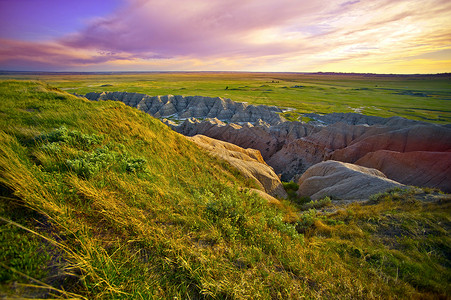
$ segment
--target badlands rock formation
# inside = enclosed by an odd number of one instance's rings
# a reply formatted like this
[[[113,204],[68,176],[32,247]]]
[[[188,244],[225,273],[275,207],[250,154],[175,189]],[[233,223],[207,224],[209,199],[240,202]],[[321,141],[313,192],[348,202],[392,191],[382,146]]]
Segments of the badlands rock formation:
[[[309,123],[295,122],[283,122],[283,118],[277,113],[282,111],[275,107],[249,105],[222,98],[170,96],[158,96],[152,97],[142,94],[118,92],[109,93],[87,93],[86,98],[93,100],[109,100],[121,101],[128,105],[136,107],[160,119],[176,131],[187,136],[193,136],[199,134],[234,144],[241,147],[259,150],[263,158],[284,181],[297,180],[309,167],[326,160],[336,160],[376,168],[385,173],[388,177],[404,184],[437,187],[446,192],[451,192],[451,124],[439,125],[411,120],[399,117],[384,118],[353,113],[334,113],[325,115],[304,114],[313,120]],[[178,124],[163,118],[168,116],[183,121]]]
[[[275,153],[278,149],[278,140],[271,134],[269,125],[262,121],[254,126],[250,123],[239,124],[233,123],[227,124],[215,118],[203,121],[192,118],[189,118],[179,125],[162,120],[174,130],[184,135],[189,136],[200,134],[208,136],[217,139],[229,142],[244,148],[250,148],[259,150],[265,159],[266,159]]]
[[[180,95],[152,96],[138,93],[116,92],[104,92],[100,93],[92,92],[85,95],[87,99],[96,101],[103,100],[107,100],[120,101],[129,106],[135,107],[155,117],[160,118],[172,116],[177,119],[196,118],[215,118],[229,122],[255,122],[262,120],[269,124],[277,124],[285,120],[277,113],[283,111],[277,107],[260,105],[256,106],[232,101],[232,100],[219,97],[214,98],[198,96],[189,96],[185,97]]]
[[[226,124],[217,120],[211,120],[201,121],[190,119],[178,126],[168,124],[175,130],[185,135],[202,134],[218,139],[230,142],[240,146],[260,150],[264,159],[281,177],[283,181],[295,180],[311,166],[315,164],[329,159],[369,166],[387,172],[387,176],[404,184],[437,187],[447,192],[451,192],[451,165],[449,157],[451,153],[451,127],[414,121],[396,117],[390,118],[369,117],[365,116],[358,118],[357,114],[349,114],[351,121],[324,125],[316,125],[297,122],[286,122],[271,126],[262,122],[251,124]],[[362,124],[351,125],[347,123],[359,123],[368,120],[374,125]],[[372,153],[379,153],[362,160],[366,155]],[[393,152],[401,154],[414,153],[407,155],[394,155]],[[420,172],[420,167],[429,172]],[[419,165],[410,169],[408,165]],[[389,167],[396,164],[399,168]],[[392,152],[378,152],[385,150]]]
[[[351,164],[331,160],[319,163],[311,167],[303,174],[299,180],[299,186],[298,195],[303,196],[309,196],[313,201],[327,196],[331,196],[336,199],[345,200],[365,200],[370,196],[377,193],[384,192],[390,188],[399,187],[403,187],[403,185],[389,179],[381,172],[375,169],[359,166]]]
[[[270,195],[281,198],[286,198],[287,195],[278,177],[274,172],[272,168],[265,163],[259,151],[252,149],[244,149],[233,144],[221,141],[200,135],[187,138],[189,139],[212,154],[225,160],[237,169],[247,178],[254,179],[261,189]]]

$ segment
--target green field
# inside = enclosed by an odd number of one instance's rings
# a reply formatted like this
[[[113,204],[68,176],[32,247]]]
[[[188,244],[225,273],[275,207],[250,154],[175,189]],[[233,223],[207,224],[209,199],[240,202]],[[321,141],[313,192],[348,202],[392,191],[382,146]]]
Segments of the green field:
[[[354,112],[385,117],[398,116],[437,123],[451,123],[451,76],[375,76],[332,74],[261,73],[225,73],[195,72],[193,73],[149,73],[73,74],[39,74],[0,75],[0,79],[30,79],[43,81],[70,93],[86,94],[87,92],[114,91],[138,92],[153,95],[195,95],[230,98],[235,101],[246,102],[253,104],[263,104],[294,108],[297,113],[315,112],[320,113],[343,112]],[[288,119],[295,119],[299,116],[294,113]]]
[[[295,197],[296,183],[284,184],[291,198],[271,204],[249,191],[255,185],[224,161],[213,157],[151,116],[117,101],[87,101],[42,83],[19,81],[0,81],[0,298],[98,299],[448,299],[451,295],[451,197],[430,189],[393,190],[385,194],[372,196],[367,204],[333,205],[328,197],[317,201]]]

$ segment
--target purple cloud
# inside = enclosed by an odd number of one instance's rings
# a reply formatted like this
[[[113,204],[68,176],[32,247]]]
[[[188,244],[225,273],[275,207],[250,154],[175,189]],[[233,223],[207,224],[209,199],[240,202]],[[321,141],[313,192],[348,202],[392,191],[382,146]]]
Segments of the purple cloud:
[[[152,56],[156,54],[167,56],[192,55],[199,57],[205,55],[230,55],[254,52],[259,55],[274,54],[276,48],[278,53],[288,46],[283,43],[270,41],[263,45],[254,45],[248,40],[248,36],[254,31],[289,24],[291,20],[301,18],[312,19],[311,15],[331,6],[324,1],[301,1],[281,0],[277,2],[270,0],[191,1],[172,0],[174,1],[150,0],[148,1],[132,1],[125,11],[118,12],[107,18],[97,20],[81,32],[62,40],[62,43],[70,47],[110,49],[112,51],[138,53],[143,56],[148,55]]]
[[[77,51],[55,43],[44,43],[28,42],[9,40],[0,40],[0,65],[6,68],[8,67],[13,70],[17,69],[22,70],[41,70],[66,69],[75,66],[99,64],[114,60],[116,61],[134,59],[129,55],[110,53],[94,53]]]

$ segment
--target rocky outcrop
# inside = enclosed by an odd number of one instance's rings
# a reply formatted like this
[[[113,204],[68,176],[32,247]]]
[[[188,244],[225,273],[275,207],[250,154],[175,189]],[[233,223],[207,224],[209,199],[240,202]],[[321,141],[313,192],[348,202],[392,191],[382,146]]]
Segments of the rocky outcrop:
[[[172,116],[177,119],[198,118],[216,118],[223,121],[239,123],[246,122],[256,123],[260,120],[272,125],[277,124],[285,120],[278,113],[283,112],[280,108],[273,106],[268,106],[262,105],[256,106],[243,103],[235,102],[229,99],[218,97],[214,98],[198,96],[179,96],[181,95],[151,96],[138,93],[116,92],[104,92],[100,93],[92,92],[85,95],[86,99],[97,101],[107,100],[120,101],[129,106],[135,107],[158,118],[162,118]]]
[[[451,193],[451,152],[431,152],[423,151],[401,152],[382,150],[368,153],[357,161],[356,164],[363,166],[377,169],[381,171],[388,177],[399,182],[406,182],[410,185],[419,186],[429,186],[438,188],[445,192]]]
[[[376,168],[384,172],[388,177],[404,184],[434,187],[447,191],[451,190],[451,183],[448,171],[451,167],[451,162],[447,159],[448,155],[443,153],[451,153],[451,128],[447,126],[436,125],[396,117],[390,118],[370,117],[354,114],[339,114],[341,122],[346,115],[351,119],[346,121],[328,125],[316,125],[297,122],[286,122],[271,126],[263,122],[253,124],[226,124],[217,120],[200,121],[196,120],[187,120],[179,126],[173,126],[174,130],[186,135],[202,134],[233,143],[242,147],[251,148],[260,150],[266,162],[273,167],[276,173],[281,175],[283,181],[295,180],[311,166],[317,163],[327,160],[334,160],[359,164]],[[364,121],[373,125],[364,124],[352,125],[357,120]],[[419,172],[420,168],[428,169],[430,172]],[[365,161],[361,158],[373,153],[378,153],[367,157]],[[441,161],[441,168],[437,167],[437,161]],[[408,166],[417,164],[418,168]],[[390,164],[397,167],[389,168]]]
[[[385,127],[379,127],[363,125],[352,125],[341,123],[325,126],[319,126],[298,122],[285,122],[272,126],[264,122],[258,122],[254,124],[228,124],[214,119],[202,121],[190,119],[179,125],[166,123],[179,133],[190,136],[197,134],[201,134],[228,142],[247,148],[258,149],[267,163],[273,167],[277,173],[282,175],[282,180],[287,181],[292,180],[296,174],[301,174],[309,167],[328,158],[334,150],[345,148],[354,141],[386,131]]]
[[[270,125],[262,121],[256,123],[256,126],[249,123],[240,124],[232,123],[227,124],[215,118],[202,121],[193,118],[189,118],[179,125],[170,122],[166,120],[162,120],[174,130],[186,136],[193,136],[197,134],[205,135],[217,139],[229,142],[244,148],[252,148],[260,151],[264,159],[268,159],[272,155],[279,150],[278,140],[270,131]]]
[[[399,129],[390,127],[383,127],[384,131],[379,133],[365,136],[362,138],[354,140],[349,146],[337,150],[329,156],[331,159],[353,163],[368,153],[380,150],[387,150],[399,152],[425,151],[438,152],[442,152],[451,150],[451,129],[436,125],[429,124],[427,125],[417,125]]]
[[[282,180],[287,181],[295,179],[296,175],[305,172],[311,166],[324,160],[328,159],[332,152],[337,149],[341,149],[348,146],[355,140],[371,132],[378,131],[373,128],[362,125],[350,125],[343,123],[326,126],[319,126],[310,130],[305,136],[297,138],[287,139],[283,141],[279,140],[279,145],[283,144],[280,150],[269,158],[266,162],[273,167],[275,171],[282,174]]]
[[[209,152],[213,155],[225,160],[238,170],[247,178],[253,179],[260,187],[260,189],[273,196],[286,199],[287,195],[278,177],[274,172],[272,168],[265,163],[259,151],[254,149],[244,149],[233,144],[214,139],[201,135],[198,135],[188,138],[195,143]]]
[[[331,160],[319,163],[311,167],[303,174],[299,180],[298,196],[307,196],[314,200],[329,196],[335,199],[344,200],[367,200],[370,195],[386,191],[388,189],[396,187],[403,187],[403,185],[387,178],[383,173],[375,169],[360,166]]]
[[[307,139],[301,138],[285,143],[281,150],[280,150],[270,157],[267,161],[269,165],[273,166],[276,173],[281,174],[281,180],[286,181],[295,181],[297,176],[303,173],[311,166],[324,160],[324,158],[328,152],[327,148]]]

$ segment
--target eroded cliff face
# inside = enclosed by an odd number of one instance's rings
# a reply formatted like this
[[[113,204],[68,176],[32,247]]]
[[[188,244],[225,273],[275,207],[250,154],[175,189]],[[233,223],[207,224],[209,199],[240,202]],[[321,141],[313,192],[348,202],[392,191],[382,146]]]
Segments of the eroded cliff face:
[[[355,162],[358,165],[377,169],[384,173],[387,177],[399,182],[404,182],[410,185],[435,187],[447,192],[451,192],[451,152],[416,151],[408,152],[400,152],[385,150],[379,150],[374,152],[370,152]]]
[[[380,150],[387,150],[404,153],[405,152],[421,151],[436,152],[445,152],[451,149],[451,142],[450,135],[451,129],[444,127],[430,124],[426,126],[422,124],[399,128],[387,126],[383,127],[384,130],[370,135],[366,135],[354,140],[351,144],[346,147],[337,149],[330,156],[331,159],[348,162],[355,162],[364,156],[368,153]]]
[[[277,114],[283,110],[274,107],[249,105],[234,102],[229,99],[203,97],[161,96],[151,97],[143,94],[121,93],[89,93],[86,98],[94,100],[112,100],[121,101],[128,105],[133,106],[161,119],[174,130],[186,136],[193,136],[199,134],[247,148],[259,150],[263,158],[281,177],[282,181],[296,181],[309,167],[327,160],[333,160],[355,164],[378,169],[390,178],[398,181],[403,184],[436,187],[451,193],[451,125],[443,126],[396,117],[386,118],[369,116],[353,113],[336,113],[324,115],[305,114],[314,121],[309,123],[295,122],[286,122]],[[178,124],[163,118],[169,116],[179,120]]]

